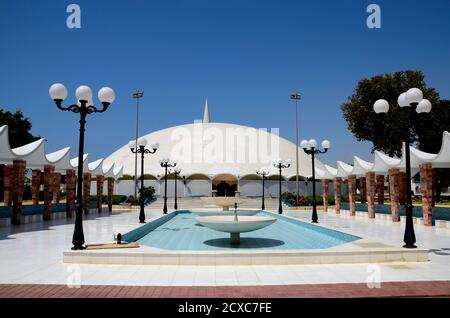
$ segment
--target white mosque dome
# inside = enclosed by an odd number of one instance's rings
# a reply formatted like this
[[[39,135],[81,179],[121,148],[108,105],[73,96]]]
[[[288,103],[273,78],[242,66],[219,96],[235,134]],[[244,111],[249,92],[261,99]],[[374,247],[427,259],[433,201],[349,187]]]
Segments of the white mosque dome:
[[[290,167],[282,171],[283,178],[289,179],[296,175],[296,144],[279,136],[277,131],[269,131],[246,126],[227,123],[220,123],[210,122],[208,105],[206,101],[203,122],[201,121],[160,130],[141,136],[147,140],[147,149],[152,142],[159,142],[159,149],[153,154],[145,154],[145,161],[144,174],[153,176],[159,179],[165,173],[160,164],[161,159],[167,158],[177,162],[177,167],[181,168],[181,174],[187,178],[194,175],[205,175],[211,180],[217,176],[225,174],[231,175],[239,179],[248,175],[255,175],[257,170],[261,168],[270,168],[270,175],[278,175],[278,171],[272,164],[273,160],[281,159],[285,160],[290,159],[291,163]],[[135,172],[135,156],[126,143],[104,160],[106,164],[114,162],[118,165],[123,165],[123,174],[134,176]],[[299,147],[299,176],[311,176],[311,159]],[[138,153],[138,177],[140,173],[140,157]]]

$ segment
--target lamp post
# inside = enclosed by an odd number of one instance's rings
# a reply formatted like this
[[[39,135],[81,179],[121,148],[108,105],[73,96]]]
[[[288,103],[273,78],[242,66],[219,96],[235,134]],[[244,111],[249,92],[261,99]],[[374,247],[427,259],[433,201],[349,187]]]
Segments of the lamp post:
[[[330,147],[330,143],[328,140],[324,140],[321,144],[324,150],[320,150],[316,149],[317,144],[316,140],[312,139],[308,141],[303,139],[300,145],[303,149],[306,154],[311,155],[312,165],[312,172],[313,194],[313,204],[312,219],[312,223],[318,223],[317,206],[316,202],[315,179],[315,155],[327,152]]]
[[[292,94],[291,92],[290,98],[295,101],[295,111],[296,131],[296,200],[300,199],[299,198],[299,148],[299,143],[298,124],[298,102],[301,98],[301,94],[297,92],[293,92]]]
[[[282,186],[281,182],[282,178],[282,169],[290,167],[291,163],[290,159],[284,161],[280,159],[277,160],[273,162],[273,166],[278,169],[279,169],[279,204],[278,213],[281,214],[282,214],[282,197],[281,199],[282,191]]]
[[[405,132],[404,140],[405,146],[405,154],[406,184],[405,188],[406,202],[405,206],[406,214],[406,222],[404,236],[404,248],[416,248],[415,244],[416,240],[413,222],[413,208],[411,194],[411,174],[410,151],[410,128],[409,126]],[[432,107],[431,103],[428,99],[423,99],[423,94],[421,90],[417,88],[412,88],[399,96],[397,101],[399,106],[407,111],[408,111],[408,118],[410,115],[410,109],[414,107],[417,113],[429,113]],[[387,113],[389,109],[389,104],[385,99],[380,99],[375,102],[373,107],[375,112],[378,114],[383,113]]]
[[[177,200],[177,181],[179,174],[180,176],[181,170],[180,168],[174,168],[172,171],[172,172],[175,176],[175,194],[174,209],[176,210],[178,209]]]
[[[165,170],[165,185],[164,202],[163,213],[166,214],[167,214],[167,177],[168,168],[172,168],[176,166],[176,164],[175,162],[171,162],[170,159],[166,158],[162,158],[160,162],[161,168],[162,166]]]
[[[134,140],[130,141],[128,145],[132,153],[141,155],[141,180],[140,203],[140,210],[139,219],[140,223],[145,223],[144,198],[143,190],[144,188],[144,158],[145,154],[154,154],[159,147],[159,143],[155,143],[151,144],[151,149],[146,149],[147,141],[145,138],[139,138],[137,141],[137,146]]]
[[[255,172],[262,177],[262,204],[261,209],[264,210],[265,208],[265,181],[266,177],[269,173],[269,170],[267,169],[259,169]]]
[[[83,191],[83,165],[84,143],[84,138],[86,119],[86,115],[94,113],[100,113],[106,111],[111,103],[115,100],[115,93],[111,88],[107,87],[101,88],[98,93],[98,98],[102,104],[103,108],[99,109],[94,106],[92,100],[92,90],[87,86],[82,85],[77,88],[75,93],[78,103],[67,107],[62,107],[62,101],[66,98],[68,93],[66,88],[63,84],[56,83],[51,86],[49,90],[49,94],[59,109],[63,111],[70,111],[79,114],[80,118],[79,121],[80,125],[79,132],[79,143],[78,164],[77,168],[78,172],[77,181],[77,198],[75,224],[72,242],[73,244],[72,250],[78,250],[85,249],[84,244],[85,243],[84,236],[82,219]]]
[[[140,100],[143,96],[144,92],[140,92],[138,89],[138,91],[133,93],[132,97],[136,99],[136,125],[135,140],[135,144],[137,144],[138,140],[139,117],[139,105]],[[135,171],[134,190],[134,196],[136,199],[137,195],[137,158],[138,153],[136,151],[135,156]]]

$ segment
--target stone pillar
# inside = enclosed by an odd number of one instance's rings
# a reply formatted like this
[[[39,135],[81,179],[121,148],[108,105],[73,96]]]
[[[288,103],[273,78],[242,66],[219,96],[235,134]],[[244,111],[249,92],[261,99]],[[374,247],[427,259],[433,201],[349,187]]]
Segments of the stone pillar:
[[[362,204],[365,204],[367,201],[367,192],[366,177],[360,177],[359,181],[360,187],[360,200]]]
[[[432,213],[433,203],[432,205],[433,197],[433,170],[431,164],[420,164],[420,188],[422,196],[422,209],[423,213],[424,225],[428,226],[432,226]]]
[[[51,208],[53,196],[53,180],[54,166],[50,165],[45,165],[44,168],[44,211],[43,218],[45,221],[51,219]]]
[[[11,165],[5,165],[4,170],[4,202],[5,206],[10,206],[12,202],[12,194],[13,174],[13,166]]]
[[[75,208],[75,204],[76,184],[76,177],[75,170],[69,169],[67,170],[66,171],[66,217],[68,218],[72,218],[73,216],[73,212]]]
[[[108,196],[108,211],[111,212],[112,212],[112,203],[114,188],[114,179],[113,177],[109,177],[107,178]]]
[[[53,175],[53,200],[55,203],[59,203],[60,202],[60,198],[61,190],[60,192],[61,182],[61,173],[57,172],[56,171]]]
[[[104,176],[100,175],[98,175],[97,177],[96,175],[97,191],[97,207],[98,213],[101,213],[102,211],[102,206],[103,192],[104,180]]]
[[[335,205],[335,212],[336,214],[340,214],[341,202],[341,193],[342,179],[340,178],[334,178],[334,187]]]
[[[399,169],[395,168],[396,169],[389,169],[389,181],[390,193],[391,207],[391,211],[392,221],[397,223],[400,219],[399,213],[400,211],[400,193],[401,189],[400,182],[400,173]]]
[[[378,175],[376,176],[377,184],[377,200],[378,204],[384,204],[384,175]]]
[[[41,180],[41,171],[38,169],[33,169],[32,172],[31,188],[32,198],[32,204],[34,205],[38,205],[39,203],[40,182]]]
[[[323,202],[324,212],[327,212],[328,210],[329,202],[328,204],[329,190],[329,180],[327,179],[323,179],[321,180],[322,184],[322,194]]]
[[[83,206],[84,214],[87,215],[89,214],[89,199],[90,193],[91,179],[91,175],[92,174],[84,172],[86,173],[83,173]]]
[[[25,177],[26,161],[22,160],[14,160],[12,166],[10,179],[11,183],[11,196],[13,208],[11,222],[12,225],[20,225],[21,222],[23,194],[24,190]]]
[[[406,172],[399,172],[399,204],[401,205],[405,205],[406,203]]]
[[[348,187],[349,205],[350,216],[355,216],[356,212],[356,177],[355,175],[351,175],[349,176],[348,177]]]
[[[366,182],[367,192],[368,210],[368,214],[369,218],[375,218],[375,211],[374,207],[375,201],[375,182],[376,178],[374,172],[370,172],[366,173]]]

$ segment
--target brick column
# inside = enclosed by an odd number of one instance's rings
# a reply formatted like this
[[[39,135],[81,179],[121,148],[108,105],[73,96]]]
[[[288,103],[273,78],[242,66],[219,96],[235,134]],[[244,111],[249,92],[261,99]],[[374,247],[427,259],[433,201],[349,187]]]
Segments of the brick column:
[[[356,201],[355,203],[356,195],[356,177],[355,175],[351,175],[349,176],[348,177],[348,189],[349,203],[349,207],[350,215],[353,216],[356,214]]]
[[[22,206],[25,178],[26,161],[22,160],[14,160],[11,171],[11,196],[12,200],[13,210],[11,221],[11,225],[20,225],[21,221]]]
[[[396,169],[389,169],[389,181],[390,193],[391,207],[391,211],[392,221],[394,222],[398,222],[400,218],[399,216],[400,206],[400,193],[401,189],[400,182],[400,173],[399,169],[394,168]]]
[[[323,179],[321,180],[322,184],[322,194],[323,202],[324,212],[327,212],[328,210],[329,202],[328,204],[329,190],[329,180],[327,179]]]
[[[433,191],[433,170],[431,164],[420,164],[420,179],[421,181],[420,188],[422,196],[422,207],[423,213],[424,225],[428,226],[432,226]]]
[[[12,194],[13,174],[13,166],[11,165],[5,165],[4,170],[4,202],[5,206],[10,206],[12,202]]]
[[[435,207],[436,191],[436,171],[434,168],[432,171],[432,179],[433,177],[432,184],[432,206]],[[440,188],[439,191],[441,190]]]
[[[367,201],[367,190],[366,181],[366,177],[360,177],[359,181],[360,187],[360,195],[361,199],[360,200],[362,204],[365,204]]]
[[[61,177],[61,173],[57,172],[56,171],[53,175],[53,200],[55,203],[59,203],[60,201],[60,197]]]
[[[101,213],[102,211],[102,206],[103,192],[104,180],[104,176],[100,175],[98,175],[97,177],[96,175],[97,191],[97,207],[98,213]]]
[[[378,204],[384,204],[384,175],[378,175],[376,176],[377,184],[377,200]]]
[[[68,169],[67,171],[66,169],[66,217],[68,218],[72,218],[73,216],[73,212],[75,208],[75,204],[76,184],[76,177],[75,170]]]
[[[405,205],[406,203],[406,172],[399,172],[399,201],[400,205]]]
[[[50,220],[51,218],[51,208],[53,196],[53,180],[54,166],[50,165],[45,165],[44,168],[44,210],[43,219],[46,220]]]
[[[366,184],[368,195],[367,194],[368,208],[368,214],[369,218],[375,218],[375,211],[374,207],[375,199],[375,182],[376,178],[374,172],[369,172],[367,173],[366,174]]]
[[[40,187],[41,171],[38,169],[33,169],[32,172],[31,188],[32,198],[32,204],[34,205],[38,205],[39,203],[39,193]]]
[[[111,212],[112,212],[112,201],[114,189],[114,178],[110,177],[107,178],[108,194],[108,211]]]
[[[341,194],[342,180],[341,178],[334,178],[334,187],[335,205],[335,212],[336,214],[340,214],[341,202],[341,197],[340,199]]]
[[[91,178],[91,174],[89,173],[83,173],[83,206],[84,214],[87,215],[89,214],[89,198],[90,194]]]

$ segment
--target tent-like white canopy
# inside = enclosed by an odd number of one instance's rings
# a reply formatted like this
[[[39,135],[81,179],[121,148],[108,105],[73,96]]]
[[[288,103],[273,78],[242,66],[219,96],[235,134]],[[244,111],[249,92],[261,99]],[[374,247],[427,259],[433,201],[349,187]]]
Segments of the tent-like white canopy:
[[[23,146],[11,149],[9,141],[8,125],[0,126],[0,164],[11,164],[15,160],[25,160],[28,168],[37,169],[43,169],[45,165],[51,165],[55,167],[55,171],[64,172],[68,169],[76,169],[78,165],[78,158],[70,159],[71,150],[70,147],[66,147],[60,150],[47,154],[45,152],[45,144],[46,140],[43,138]],[[83,169],[85,172],[89,172],[93,175],[103,175],[106,177],[112,177],[116,179],[120,178],[123,174],[123,165],[116,165],[115,163],[105,164],[103,158],[88,164],[88,154],[84,154],[83,161]]]
[[[396,168],[401,170],[405,170],[405,144],[403,144],[402,158],[391,157],[379,151],[374,151],[374,159],[373,163],[364,160],[356,156],[353,157],[353,165],[347,164],[341,161],[337,161],[337,169],[316,161],[316,166],[315,170],[317,179],[332,179],[337,177],[346,178],[351,175],[362,176],[369,172],[374,172],[377,174],[387,174],[389,169]],[[450,168],[450,133],[446,131],[443,134],[441,148],[438,154],[427,153],[419,150],[413,147],[410,147],[410,156],[411,168],[414,173],[418,171],[421,164],[429,163],[435,168]]]

